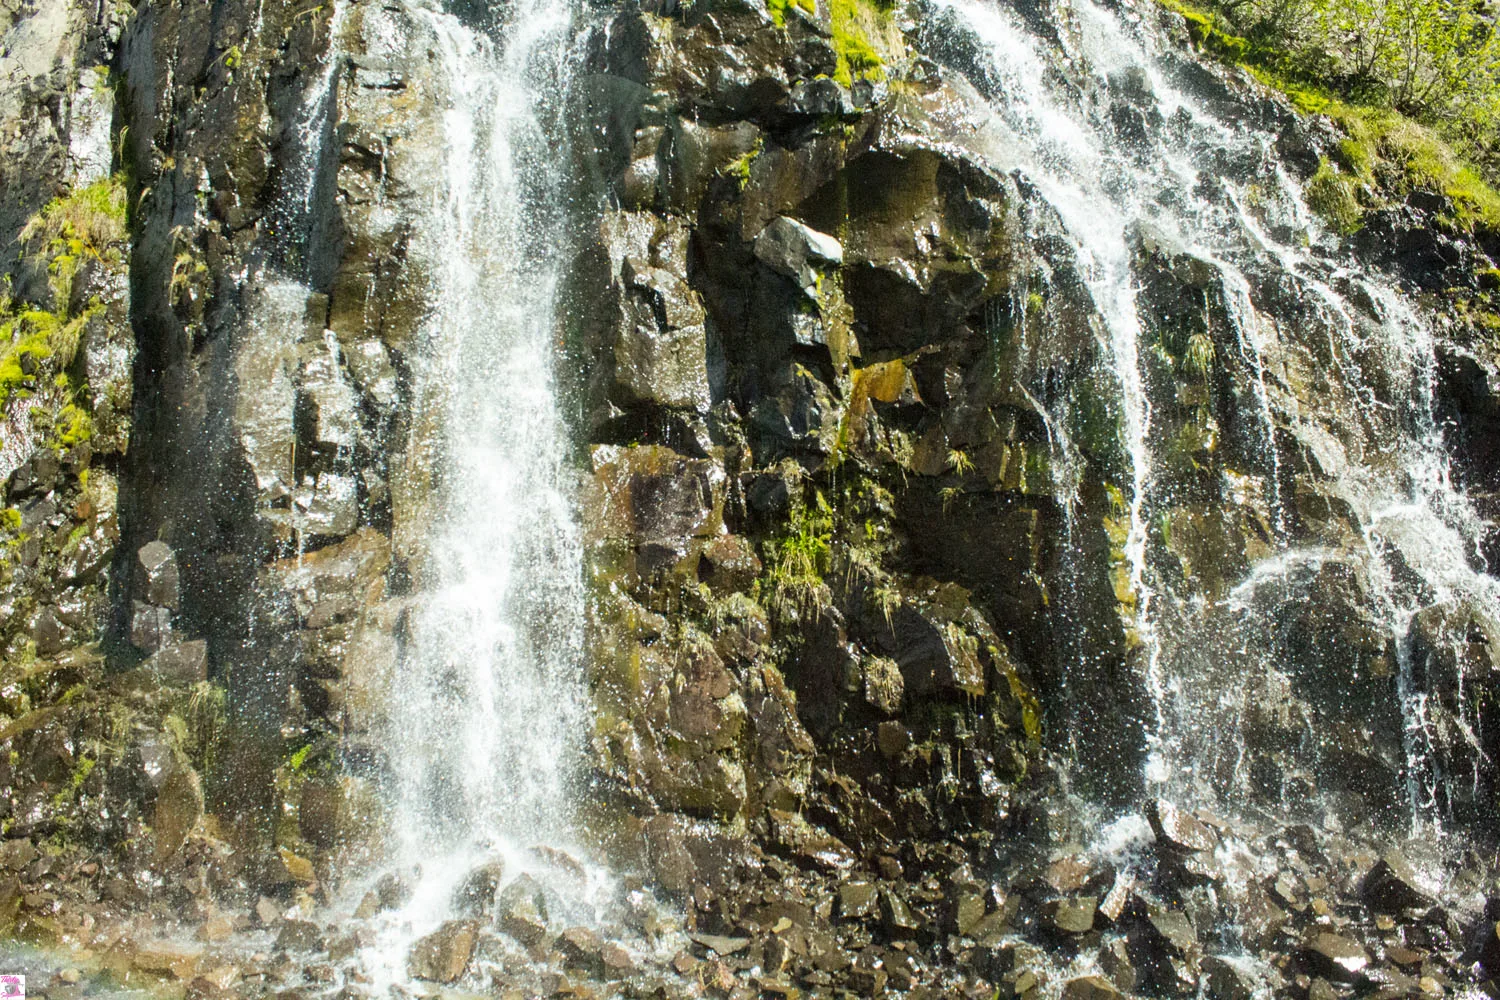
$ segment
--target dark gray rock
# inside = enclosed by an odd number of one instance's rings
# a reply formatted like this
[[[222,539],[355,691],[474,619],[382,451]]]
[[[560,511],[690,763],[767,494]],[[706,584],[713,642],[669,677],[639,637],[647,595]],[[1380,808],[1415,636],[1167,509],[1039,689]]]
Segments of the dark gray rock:
[[[156,676],[165,684],[179,686],[190,686],[208,679],[208,653],[207,644],[204,640],[172,641],[159,649],[144,662],[143,668]]]
[[[1370,870],[1361,881],[1360,892],[1367,905],[1380,912],[1395,913],[1410,909],[1426,909],[1436,901],[1420,884],[1414,871],[1399,853],[1389,851]]]
[[[774,271],[793,280],[804,293],[816,297],[820,269],[843,263],[843,248],[835,238],[818,232],[791,218],[781,216],[771,221],[754,240],[755,257]]]

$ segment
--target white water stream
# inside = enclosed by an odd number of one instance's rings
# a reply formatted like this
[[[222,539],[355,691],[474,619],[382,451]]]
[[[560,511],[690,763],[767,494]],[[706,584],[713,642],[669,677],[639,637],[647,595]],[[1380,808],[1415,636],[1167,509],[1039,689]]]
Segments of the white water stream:
[[[989,96],[992,116],[975,120],[970,149],[1000,169],[1019,171],[1044,195],[1078,245],[1081,266],[1105,327],[1120,398],[1120,441],[1130,457],[1128,559],[1142,686],[1155,710],[1146,735],[1145,784],[1153,792],[1229,805],[1244,790],[1211,777],[1222,760],[1247,756],[1242,720],[1253,690],[1247,671],[1277,673],[1261,641],[1286,603],[1312,600],[1302,568],[1325,557],[1317,544],[1303,552],[1287,542],[1277,428],[1333,430],[1329,414],[1301,412],[1279,369],[1281,340],[1322,337],[1335,376],[1359,402],[1370,441],[1363,461],[1350,461],[1335,487],[1356,513],[1364,537],[1355,543],[1379,619],[1398,651],[1406,649],[1412,618],[1424,607],[1468,596],[1495,603],[1500,584],[1474,568],[1480,525],[1448,477],[1448,460],[1434,414],[1435,347],[1432,331],[1386,276],[1361,272],[1308,211],[1298,186],[1282,168],[1277,135],[1254,120],[1231,119],[1186,76],[1154,20],[1164,16],[1153,4],[1112,6],[1079,0],[1048,8],[1046,32],[995,0],[933,0],[921,32],[925,45]],[[1160,569],[1161,516],[1182,501],[1160,482],[1165,445],[1154,418],[1152,388],[1145,377],[1145,336],[1132,257],[1142,228],[1215,268],[1220,299],[1249,378],[1262,474],[1248,478],[1271,515],[1266,558],[1230,596],[1208,601],[1192,587],[1178,595]],[[1414,828],[1440,828],[1421,697],[1411,689],[1411,664],[1402,659],[1394,706],[1405,727],[1407,805]],[[1268,284],[1292,291],[1307,317],[1305,328],[1279,325],[1257,301]],[[1202,624],[1222,621],[1226,608],[1237,618],[1228,634]],[[1136,115],[1137,127],[1121,131],[1121,109]],[[1381,386],[1367,384],[1371,365],[1381,371]]]
[[[586,729],[581,659],[584,621],[580,538],[574,512],[573,481],[553,370],[567,220],[559,106],[569,71],[570,7],[545,0],[513,4],[496,40],[477,33],[449,14],[412,4],[411,12],[433,39],[432,62],[442,115],[440,174],[431,178],[431,202],[419,221],[417,256],[429,277],[431,310],[416,350],[414,427],[438,428],[429,464],[435,480],[416,578],[417,604],[390,700],[385,748],[395,772],[387,803],[392,825],[394,867],[410,880],[411,898],[399,911],[384,915],[380,940],[370,956],[377,980],[402,980],[410,943],[453,915],[452,895],[459,882],[478,864],[504,858],[507,874],[546,865],[529,849],[571,844],[573,791]]]

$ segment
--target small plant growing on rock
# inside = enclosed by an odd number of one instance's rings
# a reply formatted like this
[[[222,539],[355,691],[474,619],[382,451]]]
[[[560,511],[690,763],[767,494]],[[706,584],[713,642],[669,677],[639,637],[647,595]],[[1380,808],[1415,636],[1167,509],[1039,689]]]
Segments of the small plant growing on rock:
[[[823,579],[828,570],[832,548],[834,524],[833,510],[821,492],[814,491],[813,500],[796,506],[782,538],[768,543],[769,555],[766,578],[770,588],[769,605],[781,616],[795,618],[816,605],[827,589]]]
[[[948,452],[947,467],[952,470],[960,477],[969,475],[974,469],[974,464],[963,450],[953,449]]]

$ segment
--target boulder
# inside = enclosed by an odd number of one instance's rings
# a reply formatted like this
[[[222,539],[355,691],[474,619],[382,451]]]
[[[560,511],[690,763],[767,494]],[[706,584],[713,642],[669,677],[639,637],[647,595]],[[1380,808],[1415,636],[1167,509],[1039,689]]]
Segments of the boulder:
[[[502,860],[497,859],[485,863],[473,869],[455,889],[453,899],[454,910],[466,917],[480,917],[486,915],[495,905],[503,882],[504,864]]]
[[[152,824],[158,858],[165,858],[175,853],[183,844],[196,827],[204,814],[204,797],[200,780],[196,772],[184,762],[173,760],[158,789]]]
[[[905,682],[899,666],[894,660],[884,657],[868,657],[861,662],[863,678],[863,693],[866,704],[880,714],[894,717],[900,713],[904,698]]]
[[[1042,916],[1051,929],[1058,933],[1074,935],[1087,933],[1093,929],[1098,900],[1093,897],[1076,897],[1057,900],[1046,903],[1042,908]]]
[[[569,966],[581,969],[593,975],[603,974],[603,964],[601,956],[604,945],[603,939],[594,931],[585,927],[573,927],[562,932],[557,941],[557,948],[563,954],[565,961]]]
[[[1206,956],[1201,964],[1204,977],[1204,1000],[1252,1000],[1258,993],[1258,985],[1254,977],[1238,962],[1215,956]]]
[[[1360,883],[1360,894],[1368,906],[1380,912],[1395,913],[1411,909],[1425,909],[1435,902],[1433,896],[1421,886],[1414,871],[1398,852],[1389,852],[1376,862]]]
[[[132,611],[130,621],[130,643],[144,653],[152,653],[162,648],[170,639],[171,633],[172,611],[167,608],[136,601],[132,603]]]
[[[141,547],[137,552],[137,562],[140,575],[140,584],[137,594],[145,603],[175,610],[179,602],[179,574],[175,553],[164,541],[154,540]]]
[[[1167,800],[1155,800],[1147,805],[1146,816],[1161,849],[1180,854],[1211,851],[1218,845],[1218,838],[1208,826]]]
[[[1123,994],[1107,979],[1097,975],[1074,978],[1063,983],[1060,996],[1064,1000],[1118,1000]]]
[[[1348,937],[1324,931],[1315,931],[1304,940],[1301,951],[1313,973],[1329,980],[1347,983],[1357,983],[1370,963],[1370,957],[1365,948]]]
[[[408,958],[408,971],[415,978],[450,984],[461,978],[467,969],[473,954],[478,935],[479,923],[467,920],[451,920],[444,923],[433,933],[419,940],[413,945]]]
[[[872,883],[863,881],[842,882],[838,891],[838,913],[843,920],[862,920],[871,916],[876,912],[877,900],[877,889]]]
[[[289,919],[282,922],[276,938],[276,948],[283,950],[297,952],[314,952],[322,950],[325,946],[325,938],[317,924],[309,920]]]
[[[164,684],[172,686],[190,686],[208,680],[208,648],[204,640],[171,641],[159,649],[144,662],[143,668],[155,676]]]
[[[843,263],[843,248],[835,238],[818,232],[791,218],[780,216],[768,223],[754,241],[755,257],[772,270],[791,279],[808,295],[815,298],[818,286],[820,269]]]
[[[530,876],[522,874],[502,890],[496,900],[497,924],[500,929],[526,947],[539,947],[548,937],[546,894],[544,888]]]

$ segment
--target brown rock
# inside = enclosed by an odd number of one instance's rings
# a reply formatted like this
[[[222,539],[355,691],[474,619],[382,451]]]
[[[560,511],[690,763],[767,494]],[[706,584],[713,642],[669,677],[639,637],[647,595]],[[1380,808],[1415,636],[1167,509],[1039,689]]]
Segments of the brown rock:
[[[564,931],[558,938],[557,947],[569,965],[579,968],[596,972],[602,968],[601,955],[604,943],[598,934],[586,927],[573,927]]]
[[[1253,978],[1236,964],[1216,956],[1208,956],[1202,961],[1201,969],[1204,976],[1204,1000],[1253,1000],[1256,984]]]
[[[1108,980],[1100,976],[1086,976],[1069,980],[1062,985],[1061,1000],[1118,1000],[1123,994]]]
[[[317,882],[314,867],[311,861],[296,854],[286,848],[278,848],[278,856],[282,870],[287,880],[307,885]]]
[[[1115,936],[1101,946],[1098,958],[1099,967],[1121,992],[1128,992],[1135,989],[1139,976],[1130,957],[1126,941]]]
[[[163,975],[169,974],[178,979],[189,980],[193,978],[202,955],[201,949],[162,942],[139,949],[132,958],[131,963],[134,968]]]
[[[894,660],[882,657],[871,657],[862,661],[864,699],[868,705],[884,715],[893,716],[900,712],[904,697],[904,681],[899,667]]]
[[[156,676],[164,685],[189,686],[207,680],[208,654],[206,642],[201,639],[182,642],[170,642],[156,652],[143,664],[143,668]]]
[[[875,911],[877,900],[877,892],[875,886],[869,882],[855,881],[842,883],[838,889],[839,917],[848,920],[862,920],[872,915]]]
[[[1349,939],[1332,933],[1322,932],[1311,935],[1303,944],[1303,951],[1314,973],[1328,979],[1343,982],[1357,982],[1370,962],[1369,955],[1363,947]]]
[[[199,934],[204,940],[212,942],[222,942],[232,936],[234,928],[232,921],[222,916],[217,916],[206,920],[200,929]]]
[[[911,746],[911,738],[908,730],[901,722],[894,720],[880,723],[876,731],[876,742],[880,753],[889,758],[898,758]]]
[[[879,898],[882,924],[887,934],[893,938],[913,938],[921,928],[922,922],[897,892],[891,888],[880,891]]]
[[[1192,815],[1182,811],[1166,800],[1154,800],[1146,807],[1146,817],[1159,843],[1171,851],[1191,853],[1211,851],[1218,845],[1218,839],[1209,827]]]
[[[255,907],[255,914],[261,926],[270,927],[283,917],[281,912],[274,901],[268,897],[263,896],[258,901]]]
[[[174,765],[164,780],[158,793],[153,822],[156,852],[159,858],[166,858],[177,851],[196,827],[204,813],[204,799],[200,780],[193,769],[178,761]]]
[[[477,937],[479,924],[474,921],[456,920],[446,922],[436,931],[415,943],[409,956],[408,969],[412,977],[444,983],[454,983],[464,974],[472,956]]]
[[[603,945],[599,955],[605,974],[609,978],[621,978],[633,974],[636,970],[635,964],[629,953],[620,944],[609,942]]]
[[[1043,917],[1054,931],[1067,934],[1083,934],[1093,929],[1098,900],[1092,897],[1077,897],[1051,901],[1042,906]]]
[[[323,950],[324,938],[318,925],[310,921],[293,919],[284,921],[278,933],[276,945],[278,949],[296,952],[311,952]]]
[[[699,933],[691,934],[692,941],[707,949],[720,958],[726,958],[737,953],[748,950],[751,943],[749,937],[736,937]]]
[[[502,861],[496,860],[479,866],[469,873],[454,892],[454,909],[464,916],[480,916],[488,912],[494,904],[503,879],[504,865]]]

